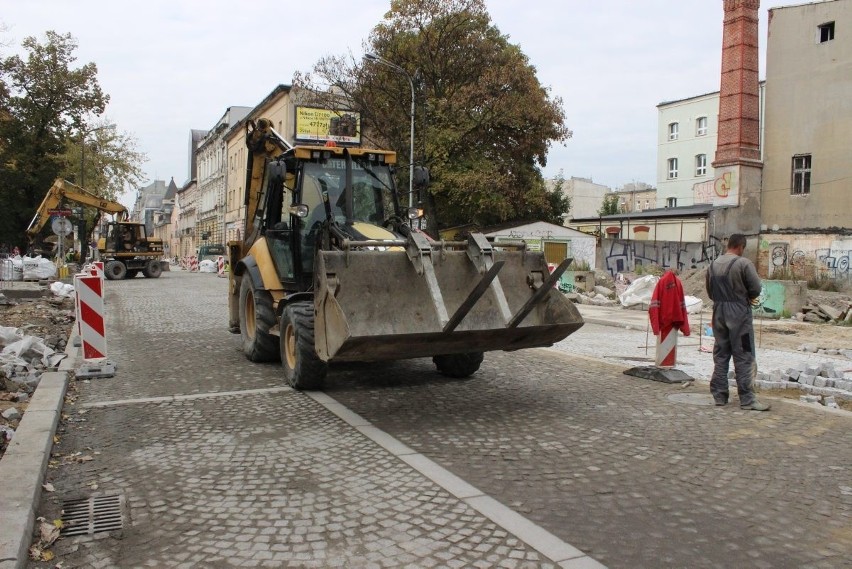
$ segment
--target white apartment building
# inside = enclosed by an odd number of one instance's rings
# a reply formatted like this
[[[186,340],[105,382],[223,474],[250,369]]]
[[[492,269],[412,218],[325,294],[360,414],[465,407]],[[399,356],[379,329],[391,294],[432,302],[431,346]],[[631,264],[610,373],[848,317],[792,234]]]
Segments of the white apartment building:
[[[658,105],[657,207],[690,206],[703,203],[726,205],[723,188],[725,181],[716,179],[713,165],[717,143],[719,103],[719,91],[675,101],[665,102]],[[761,142],[763,139],[763,117],[765,82],[761,81],[759,90],[761,122]]]

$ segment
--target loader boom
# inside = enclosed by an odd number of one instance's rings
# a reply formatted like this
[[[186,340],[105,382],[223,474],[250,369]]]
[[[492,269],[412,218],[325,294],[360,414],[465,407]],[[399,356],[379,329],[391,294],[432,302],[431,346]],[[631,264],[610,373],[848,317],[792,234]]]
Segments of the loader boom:
[[[118,215],[121,220],[125,220],[129,217],[126,207],[117,202],[105,199],[90,192],[62,178],[57,178],[45,196],[28,227],[26,231],[29,238],[33,239],[41,230],[49,220],[51,216],[50,211],[58,208],[64,199],[95,208],[102,212]]]

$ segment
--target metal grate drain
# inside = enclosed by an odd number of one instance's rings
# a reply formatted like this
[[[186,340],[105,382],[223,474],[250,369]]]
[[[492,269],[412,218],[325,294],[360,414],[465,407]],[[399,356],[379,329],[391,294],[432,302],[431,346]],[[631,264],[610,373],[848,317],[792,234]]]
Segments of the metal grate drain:
[[[101,532],[120,530],[123,526],[124,498],[120,495],[102,495],[63,502],[63,510],[61,536],[68,536],[89,535]]]

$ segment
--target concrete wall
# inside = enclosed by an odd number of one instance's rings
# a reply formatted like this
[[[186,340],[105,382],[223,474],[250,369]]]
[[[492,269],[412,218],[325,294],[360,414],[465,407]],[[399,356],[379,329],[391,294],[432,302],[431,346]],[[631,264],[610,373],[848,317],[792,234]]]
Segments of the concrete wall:
[[[852,192],[850,188],[852,165],[849,155],[852,142],[852,1],[835,0],[769,10],[769,36],[767,47],[764,174],[762,214],[764,224],[782,229],[849,228],[852,224]],[[792,162],[794,155],[811,154],[810,194],[792,195]],[[836,35],[831,41],[819,42],[818,26],[835,21]]]
[[[763,280],[761,293],[758,306],[755,310],[755,314],[771,318],[789,317],[801,311],[807,300],[807,284],[803,282],[797,282],[786,280],[781,281],[769,280]]]
[[[707,242],[682,243],[665,241],[647,242],[617,239],[604,239],[601,244],[600,255],[600,266],[614,277],[618,272],[633,272],[638,265],[649,266],[656,266],[666,269],[684,270],[694,268],[702,268],[724,252],[725,246],[721,239],[711,237]]]
[[[816,278],[830,279],[841,284],[852,284],[852,271],[849,266],[852,262],[852,235],[828,234],[781,234],[765,233],[761,235],[758,257],[758,269],[761,274],[769,277],[787,275],[791,275],[804,280]]]

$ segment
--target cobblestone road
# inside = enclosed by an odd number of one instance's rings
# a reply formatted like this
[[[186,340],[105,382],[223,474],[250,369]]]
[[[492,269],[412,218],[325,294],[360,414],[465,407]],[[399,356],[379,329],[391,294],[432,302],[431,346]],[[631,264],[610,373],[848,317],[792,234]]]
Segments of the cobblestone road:
[[[130,521],[122,532],[61,540],[55,548],[63,567],[218,567],[238,566],[365,567],[547,567],[549,560],[358,433],[308,396],[282,388],[278,366],[249,364],[237,350],[237,338],[225,332],[224,281],[212,275],[175,272],[156,280],[108,282],[110,353],[120,366],[116,377],[82,384],[57,452],[62,455],[80,451],[94,459],[81,463],[57,456],[65,464],[48,472],[58,491],[46,496],[40,514],[56,517],[60,501],[100,493],[119,493],[126,497]],[[612,568],[701,567],[847,567],[852,554],[852,418],[778,402],[769,414],[678,403],[668,398],[685,390],[621,374],[625,367],[550,350],[488,354],[481,370],[469,381],[449,381],[436,374],[429,359],[331,368],[326,393],[371,423],[580,550]],[[113,404],[109,401],[185,395],[173,400]],[[617,351],[618,346],[600,346],[603,353]]]

